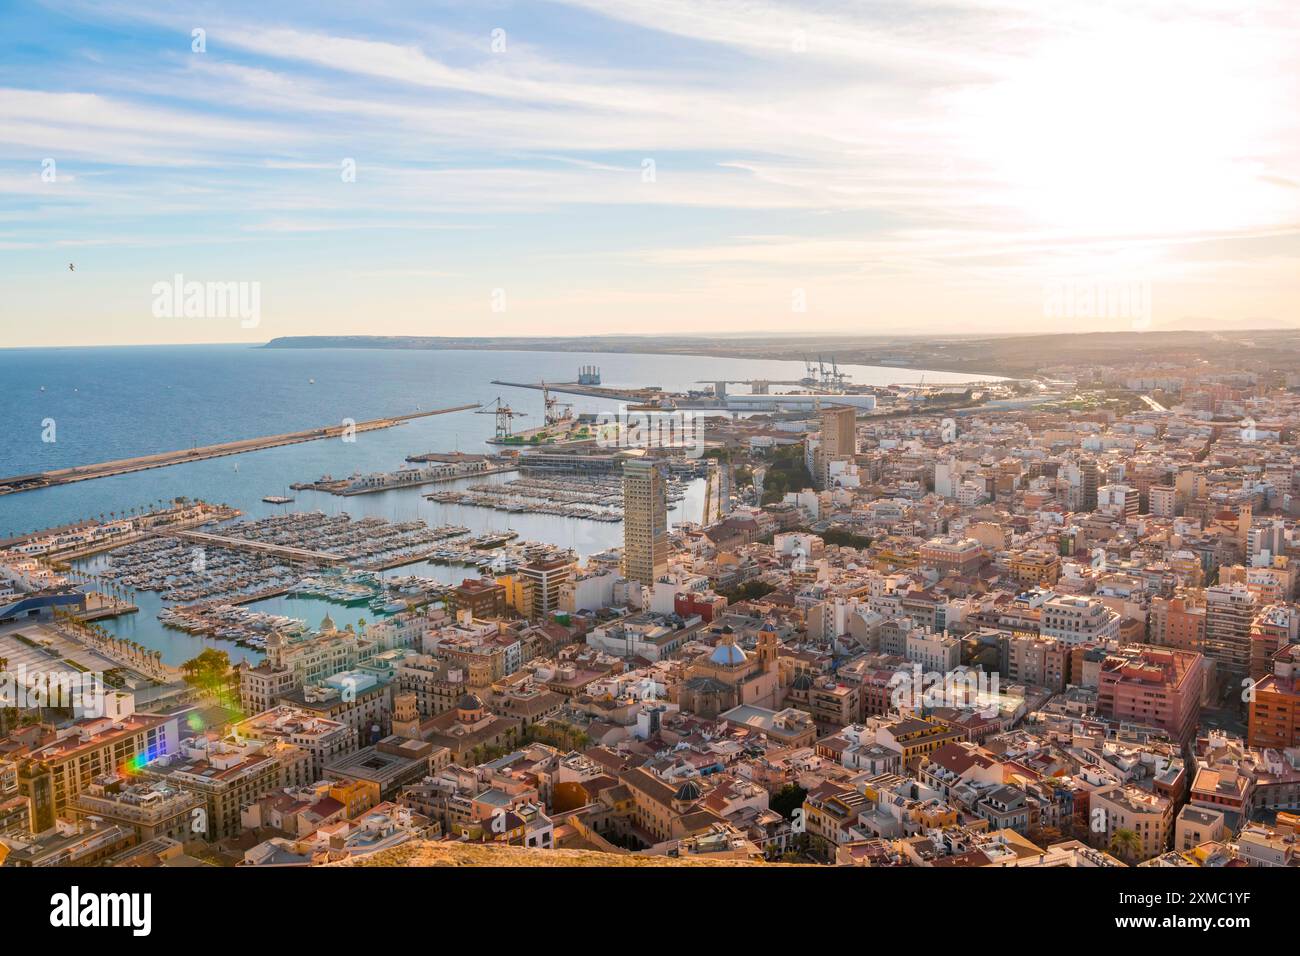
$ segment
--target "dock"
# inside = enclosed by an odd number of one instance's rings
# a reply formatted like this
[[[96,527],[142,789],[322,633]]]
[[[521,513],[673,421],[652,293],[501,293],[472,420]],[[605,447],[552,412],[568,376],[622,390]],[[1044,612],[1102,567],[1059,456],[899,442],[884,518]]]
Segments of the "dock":
[[[660,390],[656,388],[628,390],[597,386],[582,385],[575,383],[523,383],[498,380],[492,380],[491,384],[539,391],[545,389],[551,392],[569,394],[627,402],[638,402],[645,401]]]
[[[320,551],[243,538],[239,538],[198,531],[179,531],[174,536],[200,545],[205,544],[221,548],[251,551],[294,560],[331,564],[346,564],[346,558],[332,552]]]
[[[191,462],[245,453],[275,447],[393,427],[406,421],[482,407],[479,402],[452,407],[423,411],[359,422],[351,425],[332,425],[300,431],[196,447],[189,449],[147,455],[0,479],[0,494],[9,494]]]
[[[440,484],[489,475],[518,471],[518,464],[511,463],[470,472],[401,478],[397,476],[390,481],[354,487],[357,477],[337,479],[323,477],[317,481],[293,483],[290,487],[295,490],[305,490],[323,492],[345,497],[422,487],[427,485]],[[392,474],[401,475],[400,471]]]
[[[470,474],[457,474],[426,478],[418,481],[386,486],[372,487],[334,491],[332,493],[342,496],[351,496],[438,484],[446,483],[489,475],[513,472],[518,470],[518,465],[507,465],[474,472]]]

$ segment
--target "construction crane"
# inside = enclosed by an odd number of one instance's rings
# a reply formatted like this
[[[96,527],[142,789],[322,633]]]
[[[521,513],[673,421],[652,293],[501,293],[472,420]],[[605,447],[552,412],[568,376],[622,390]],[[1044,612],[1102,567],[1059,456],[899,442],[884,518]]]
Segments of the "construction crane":
[[[913,392],[910,401],[913,411],[915,411],[916,407],[925,400],[923,390],[925,378],[924,373]]]
[[[544,406],[544,424],[549,427],[569,420],[573,417],[572,413],[573,403],[560,401],[552,396],[543,379],[542,387]]]
[[[476,410],[475,414],[491,414],[495,416],[495,436],[498,441],[508,438],[512,435],[512,420],[516,417],[526,417],[526,413],[514,411],[497,396],[492,405],[485,408]]]

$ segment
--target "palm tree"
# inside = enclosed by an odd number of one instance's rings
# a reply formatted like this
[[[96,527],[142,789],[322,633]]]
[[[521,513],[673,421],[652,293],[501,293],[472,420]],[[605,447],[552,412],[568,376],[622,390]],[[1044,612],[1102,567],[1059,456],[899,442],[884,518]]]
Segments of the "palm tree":
[[[1109,846],[1109,852],[1118,857],[1129,858],[1135,857],[1141,850],[1142,846],[1140,837],[1135,831],[1127,828],[1119,828],[1113,833]]]

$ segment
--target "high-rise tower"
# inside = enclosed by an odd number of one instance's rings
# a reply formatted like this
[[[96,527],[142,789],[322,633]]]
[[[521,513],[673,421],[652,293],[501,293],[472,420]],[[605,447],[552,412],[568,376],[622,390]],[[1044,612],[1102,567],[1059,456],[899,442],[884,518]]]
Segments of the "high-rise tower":
[[[623,468],[624,524],[623,576],[649,587],[667,568],[668,543],[667,528],[667,468],[662,462],[644,459],[626,461]]]

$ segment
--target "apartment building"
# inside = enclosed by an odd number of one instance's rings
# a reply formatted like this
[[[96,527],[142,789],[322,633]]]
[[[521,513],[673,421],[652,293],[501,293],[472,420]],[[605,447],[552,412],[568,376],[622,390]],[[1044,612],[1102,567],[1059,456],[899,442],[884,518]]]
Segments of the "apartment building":
[[[1300,644],[1289,644],[1275,652],[1272,659],[1273,671],[1259,680],[1252,688],[1253,698],[1249,705],[1248,744],[1253,747],[1286,748],[1300,746]]]
[[[1200,652],[1204,645],[1206,630],[1206,610],[1204,604],[1194,602],[1188,597],[1179,596],[1170,598],[1156,597],[1152,599],[1149,610],[1149,641],[1155,645]]]
[[[1107,850],[1131,863],[1158,856],[1166,850],[1172,833],[1174,803],[1166,797],[1145,791],[1131,785],[1114,785],[1092,792],[1089,805],[1092,816],[1092,834],[1096,848]],[[1115,839],[1117,831],[1129,831],[1137,836],[1133,847]]]
[[[451,590],[447,597],[447,608],[454,613],[467,610],[473,618],[492,619],[505,615],[508,607],[506,589],[503,585],[491,580],[468,578]]]
[[[928,672],[947,673],[957,668],[961,662],[961,644],[957,638],[943,631],[935,632],[928,629],[917,629],[909,632],[905,641],[904,655],[908,661],[919,664]]]
[[[1107,484],[1100,486],[1097,490],[1097,508],[1102,511],[1108,511],[1120,516],[1125,520],[1136,518],[1139,513],[1139,502],[1140,496],[1136,488],[1123,484]]]
[[[1055,691],[1062,691],[1071,679],[1071,654],[1068,646],[1059,639],[1037,635],[1008,635],[1003,638],[1006,646],[1006,658],[1005,677],[1007,681],[1050,688]]]
[[[560,608],[562,591],[574,580],[576,571],[575,562],[568,558],[551,558],[532,561],[520,567],[518,574],[530,583],[532,605],[530,617],[536,620],[546,620],[552,612]],[[666,533],[660,549],[666,564]]]
[[[193,836],[216,842],[241,832],[240,806],[281,788],[302,786],[312,782],[311,756],[302,748],[276,741],[249,741],[237,744],[204,735],[187,741],[177,753],[168,754],[147,766],[143,772],[147,778],[195,795],[202,801],[202,814],[192,820],[191,829]]]
[[[1041,636],[1054,638],[1069,646],[1087,643],[1097,643],[1118,639],[1120,631],[1120,615],[1096,599],[1073,595],[1057,595],[1043,602],[1041,611],[1040,632]]]
[[[52,786],[53,810],[54,814],[62,813],[76,796],[91,786],[96,779],[127,766],[137,767],[174,752],[178,744],[178,722],[176,718],[156,715],[134,714],[119,720],[104,718],[79,720],[60,732],[57,740],[28,754],[30,759],[48,768]]]
[[[814,465],[812,473],[818,488],[825,489],[833,486],[832,471],[834,466],[857,454],[856,417],[857,409],[844,405],[829,405],[823,407],[820,412],[821,432],[813,459]]]
[[[73,819],[95,818],[132,831],[139,843],[163,836],[183,842],[192,838],[192,826],[196,819],[194,811],[204,805],[203,800],[195,794],[157,781],[138,782],[125,775],[114,773],[97,778],[85,791],[74,797],[68,809]]]
[[[1184,743],[1191,740],[1199,723],[1200,707],[1205,691],[1206,675],[1203,655],[1195,652],[1139,645],[1131,645],[1107,656],[1102,663],[1098,679],[1098,712],[1112,719],[1163,728],[1174,739]]]
[[[1044,551],[1034,550],[1017,551],[1007,559],[1008,570],[1012,578],[1018,585],[1029,587],[1044,586],[1049,587],[1059,580],[1061,569],[1061,561],[1059,555]]]
[[[1206,630],[1204,653],[1216,666],[1218,672],[1227,678],[1248,676],[1250,669],[1251,647],[1251,627],[1258,609],[1256,597],[1246,587],[1239,585],[1217,585],[1206,589]]]
[[[1273,671],[1274,658],[1278,651],[1300,640],[1300,609],[1288,604],[1270,604],[1262,609],[1252,621],[1250,633],[1251,649],[1249,678],[1256,683]]]
[[[962,576],[974,574],[986,560],[987,554],[984,547],[974,538],[947,537],[931,539],[920,547],[920,562],[923,567],[933,568],[941,574],[953,573]]]
[[[344,722],[329,719],[285,705],[281,705],[236,723],[231,728],[236,738],[264,741],[281,741],[304,749],[311,756],[311,771],[313,779],[318,779],[322,774],[325,765],[336,757],[354,751],[358,745],[357,735],[354,729]]]

